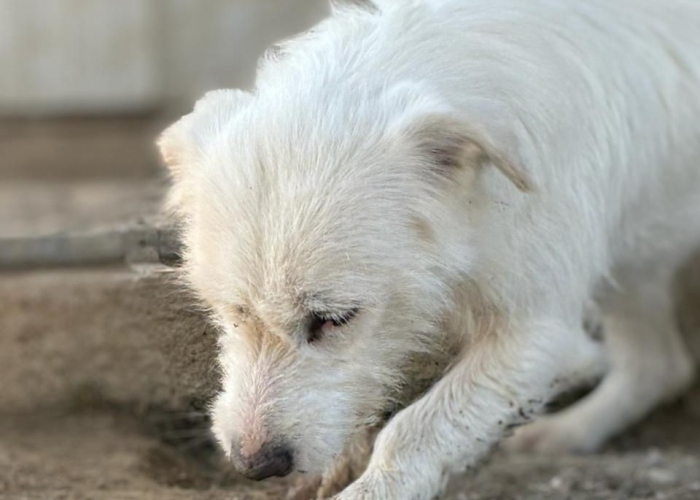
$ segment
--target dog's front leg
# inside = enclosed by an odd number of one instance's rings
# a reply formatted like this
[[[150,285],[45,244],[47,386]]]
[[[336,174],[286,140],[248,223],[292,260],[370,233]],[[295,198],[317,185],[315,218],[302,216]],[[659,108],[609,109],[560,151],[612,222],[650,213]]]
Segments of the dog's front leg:
[[[529,321],[520,327],[506,326],[500,331],[492,331],[470,345],[458,363],[422,398],[398,414],[378,436],[369,466],[360,478],[336,498],[340,500],[430,500],[441,492],[450,473],[464,470],[473,465],[491,449],[511,426],[526,422],[556,393],[600,371],[602,367],[600,346],[592,342],[580,328],[568,327],[561,321]]]

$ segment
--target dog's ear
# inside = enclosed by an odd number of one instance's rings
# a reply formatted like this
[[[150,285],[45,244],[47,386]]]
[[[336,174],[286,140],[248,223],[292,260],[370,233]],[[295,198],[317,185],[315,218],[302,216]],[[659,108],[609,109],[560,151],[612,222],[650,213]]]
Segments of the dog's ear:
[[[391,124],[390,133],[393,138],[409,145],[436,174],[450,178],[455,169],[466,168],[479,168],[483,165],[493,165],[519,190],[526,192],[534,189],[525,160],[521,154],[522,146],[514,130],[515,120],[509,120],[509,113],[504,106],[491,102],[474,102],[464,108],[470,111],[458,112],[423,88],[418,95],[414,86],[395,89],[392,99],[404,109],[398,119]]]
[[[370,11],[378,11],[379,9],[375,3],[371,0],[330,0],[331,9],[336,10],[349,7],[358,7]]]
[[[215,136],[220,127],[234,116],[251,97],[249,93],[239,90],[216,90],[208,93],[197,102],[193,111],[166,129],[160,136],[157,142],[161,157],[173,177],[176,181],[186,174],[187,169],[196,162],[199,153],[209,140]]]
[[[222,126],[230,121],[251,98],[251,94],[238,90],[219,90],[207,93],[195,106],[194,111],[184,117],[169,127],[162,133],[157,141],[157,145],[162,159],[170,174],[172,185],[167,202],[168,208],[176,212],[183,212],[190,190],[188,180],[192,178],[191,172],[200,160],[201,153],[212,139],[216,137]]]

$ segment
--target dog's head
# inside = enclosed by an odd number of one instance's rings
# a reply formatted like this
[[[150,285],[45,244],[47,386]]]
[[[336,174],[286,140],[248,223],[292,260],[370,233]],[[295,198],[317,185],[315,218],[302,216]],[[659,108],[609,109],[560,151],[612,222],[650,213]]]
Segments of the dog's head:
[[[322,471],[357,430],[376,421],[403,380],[402,369],[411,353],[430,350],[439,337],[439,325],[451,304],[451,281],[469,272],[474,257],[470,243],[470,192],[485,164],[495,165],[520,188],[527,189],[527,180],[498,145],[498,136],[487,129],[465,123],[430,90],[410,83],[374,87],[358,85],[302,85],[284,79],[260,85],[254,95],[240,91],[218,91],[203,98],[192,113],[163,133],[159,146],[173,176],[172,204],[183,220],[186,275],[222,329],[220,359],[224,387],[213,407],[214,433],[241,471],[257,479],[294,471]]]

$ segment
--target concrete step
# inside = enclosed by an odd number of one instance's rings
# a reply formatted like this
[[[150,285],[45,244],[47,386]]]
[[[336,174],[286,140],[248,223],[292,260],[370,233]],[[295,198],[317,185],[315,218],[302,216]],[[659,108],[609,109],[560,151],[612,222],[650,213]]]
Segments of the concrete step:
[[[136,221],[150,221],[157,218],[165,186],[163,182],[152,179],[137,180],[63,181],[3,181],[0,185],[0,237],[24,237],[93,229],[100,227],[117,227]]]
[[[20,269],[65,266],[81,266],[123,263],[166,262],[177,260],[177,243],[174,232],[159,212],[165,183],[152,180],[132,181],[89,181],[57,183],[53,182],[23,181],[6,182],[0,185],[0,269]]]
[[[18,181],[0,184],[0,272],[0,322],[3,348],[0,352],[0,380],[9,382],[0,386],[0,408],[18,409],[62,403],[84,390],[92,390],[117,403],[147,406],[188,407],[190,397],[206,400],[217,377],[212,369],[215,338],[186,292],[179,290],[172,269],[160,263],[176,261],[177,241],[159,214],[164,185],[157,181],[133,181],[88,181],[59,183]]]
[[[27,411],[39,407],[62,406],[92,393],[115,404],[142,408],[185,409],[195,406],[203,407],[218,383],[214,360],[216,334],[207,324],[191,297],[181,288],[171,270],[160,266],[148,266],[138,269],[78,269],[0,274],[0,308],[2,347],[0,353],[0,410]]]
[[[19,180],[52,181],[58,182],[88,180],[100,180],[149,179],[160,174],[160,164],[154,142],[157,136],[173,118],[162,116],[135,116],[122,118],[101,118],[38,120],[0,119],[0,183]]]

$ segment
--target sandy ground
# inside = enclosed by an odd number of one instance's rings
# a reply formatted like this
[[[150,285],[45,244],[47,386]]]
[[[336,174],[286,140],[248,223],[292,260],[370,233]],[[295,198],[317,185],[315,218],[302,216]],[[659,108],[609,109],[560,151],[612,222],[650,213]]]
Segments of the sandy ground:
[[[197,415],[153,414],[145,418],[136,418],[127,410],[96,406],[2,416],[0,420],[0,499],[35,500],[119,500],[134,499],[251,500],[284,498],[285,482],[251,483],[242,481],[223,467],[209,440],[205,421]],[[700,386],[688,396],[656,414],[642,425],[624,435],[599,454],[555,459],[532,456],[503,456],[498,453],[475,474],[454,478],[446,498],[450,500],[605,500],[644,499],[697,500],[700,495],[700,392]]]

